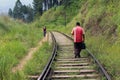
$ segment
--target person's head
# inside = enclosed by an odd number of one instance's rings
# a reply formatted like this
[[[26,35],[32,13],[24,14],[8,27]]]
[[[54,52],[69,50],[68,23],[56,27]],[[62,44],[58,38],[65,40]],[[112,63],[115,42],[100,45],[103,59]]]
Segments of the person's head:
[[[78,22],[76,22],[76,26],[80,26],[80,23]]]

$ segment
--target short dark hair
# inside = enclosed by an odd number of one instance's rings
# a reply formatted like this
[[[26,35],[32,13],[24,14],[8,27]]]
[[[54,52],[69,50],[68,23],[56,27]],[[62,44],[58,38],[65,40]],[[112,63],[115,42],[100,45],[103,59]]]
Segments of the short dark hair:
[[[76,22],[76,26],[80,26],[80,22]]]

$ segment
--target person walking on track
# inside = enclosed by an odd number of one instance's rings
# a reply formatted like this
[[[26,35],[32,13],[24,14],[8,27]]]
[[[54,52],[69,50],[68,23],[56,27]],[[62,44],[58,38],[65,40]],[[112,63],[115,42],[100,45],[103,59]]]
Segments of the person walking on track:
[[[76,22],[76,27],[73,28],[71,34],[73,35],[74,39],[74,50],[75,58],[80,58],[80,56],[81,58],[80,53],[82,49],[82,44],[85,40],[85,33],[83,28],[81,27],[79,22]]]

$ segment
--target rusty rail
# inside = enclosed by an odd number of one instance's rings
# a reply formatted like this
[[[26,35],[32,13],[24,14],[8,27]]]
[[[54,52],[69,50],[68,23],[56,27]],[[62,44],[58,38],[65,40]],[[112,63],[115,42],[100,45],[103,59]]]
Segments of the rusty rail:
[[[54,60],[57,53],[57,44],[54,36],[52,32],[50,32],[52,36],[53,45],[53,49],[52,54],[48,62],[40,76],[39,76],[37,80],[46,80],[47,77],[50,71],[52,63]]]

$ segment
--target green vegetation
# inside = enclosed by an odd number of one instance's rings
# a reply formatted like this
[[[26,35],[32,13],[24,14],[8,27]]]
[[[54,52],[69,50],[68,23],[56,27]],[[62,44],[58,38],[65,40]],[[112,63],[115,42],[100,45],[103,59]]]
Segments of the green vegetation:
[[[119,20],[120,22],[120,10],[119,12],[120,6],[120,1],[118,0],[112,1],[114,0],[79,0],[77,1],[73,1],[73,3],[69,5],[69,7],[60,6],[56,8],[53,8],[47,11],[41,16],[40,21],[42,24],[40,25],[47,25],[52,30],[56,30],[64,32],[70,35],[71,35],[70,33],[76,22],[79,21],[84,28],[85,28],[86,36],[86,43],[88,48],[99,60],[111,76],[113,80],[118,80],[120,79],[119,75],[120,71],[119,67],[120,65],[120,59],[119,61],[120,53],[119,55],[120,49],[119,50],[120,44],[120,25]],[[65,20],[67,25],[65,26]],[[69,8],[70,7],[72,8]]]
[[[12,77],[8,80],[28,80],[30,79],[26,77],[31,76],[33,76],[40,75],[40,74],[44,68],[47,63],[49,59],[49,55],[50,56],[52,51],[50,50],[52,50],[50,45],[49,45],[46,41],[43,45],[38,51],[34,53],[33,58],[29,61],[28,62],[25,67],[23,71],[21,71],[17,72],[10,76]]]
[[[22,23],[24,22],[18,21],[14,21],[11,19],[7,17],[0,17],[0,80],[10,80],[11,76],[10,74],[12,74],[12,69],[14,66],[18,64],[19,60],[23,58],[31,47],[34,47],[42,37],[42,31],[41,33],[40,28],[34,26],[34,23],[33,25],[29,24],[29,25]],[[17,79],[13,79],[11,80],[15,80]],[[16,76],[18,76],[17,74]]]
[[[34,17],[33,13],[33,9],[32,9],[31,5],[27,6],[22,4],[20,0],[17,0],[16,2],[13,10],[10,8],[8,12],[9,16],[15,19],[19,19],[25,22],[29,22],[33,21],[33,17]]]
[[[119,22],[117,22],[119,19],[119,15],[118,8],[120,8],[120,6],[118,4],[120,1],[113,2],[112,0],[107,1],[103,0],[97,0],[99,1],[94,1],[94,4],[91,5],[92,2],[93,4],[93,1],[88,1],[88,4],[85,11],[82,10],[86,8],[84,6],[83,9],[80,10],[84,13],[81,13],[82,20],[84,22],[82,23],[85,28],[87,33],[86,32],[87,39],[86,44],[87,42],[88,47],[96,56],[101,62],[105,67],[111,76],[112,76],[113,80],[118,80],[120,79],[119,74],[120,71],[118,66],[120,66],[119,61],[120,63],[119,56],[120,58],[119,51],[120,51],[119,48],[120,47],[119,42],[119,26]],[[97,5],[97,9],[95,8]],[[84,17],[82,17],[82,16],[86,16]]]
[[[40,74],[43,70],[48,61],[50,57],[52,52],[52,48],[51,47],[48,43],[47,41],[46,43],[44,43],[42,47],[34,54],[33,59],[30,60],[26,66],[24,72],[25,70],[25,74],[30,75],[37,75],[35,74],[39,75],[40,75]]]
[[[79,10],[82,5],[85,1],[83,0],[78,0],[78,2],[76,1],[71,0],[67,1],[70,2],[68,6],[60,5],[62,6],[54,7],[45,12],[40,18],[40,20],[41,24],[39,25],[47,25],[54,28],[56,28],[66,26],[70,21],[71,23],[71,21],[79,12]],[[77,3],[78,5],[76,5]],[[79,4],[78,3],[79,1]]]
[[[31,47],[34,47],[42,36],[41,26],[46,26],[48,30],[57,30],[65,33],[69,35],[71,35],[70,33],[76,22],[79,21],[84,28],[85,28],[86,36],[86,41],[87,47],[99,60],[111,76],[113,80],[120,80],[120,68],[119,70],[120,62],[120,53],[119,55],[120,49],[120,21],[120,10],[119,12],[120,6],[120,1],[118,0],[112,1],[114,0],[69,0],[68,2],[64,2],[59,6],[52,6],[52,8],[45,12],[44,13],[40,18],[41,19],[37,19],[32,23],[30,24],[26,24],[19,20],[20,21],[15,21],[6,17],[4,17],[0,18],[0,45],[1,43],[0,50],[0,79],[3,80],[25,80],[25,75],[23,74],[31,75],[35,75],[37,71],[40,72],[43,67],[45,65],[47,60],[49,55],[51,54],[41,54],[43,53],[49,53],[45,51],[47,50],[46,49],[50,50],[50,45],[48,48],[47,44],[48,45],[47,43],[35,54],[33,59],[31,60],[23,71],[15,73],[12,73],[11,70],[13,66],[17,65],[20,59],[25,56],[28,51]],[[38,61],[43,62],[42,67],[41,65],[40,71],[37,67],[36,70],[34,65],[40,65],[42,64],[37,64]],[[42,58],[42,57],[46,56],[46,59]],[[41,53],[40,55],[39,53],[40,51]],[[38,0],[33,0],[36,1]],[[36,15],[37,17],[37,12]],[[43,61],[46,60],[45,62]]]

